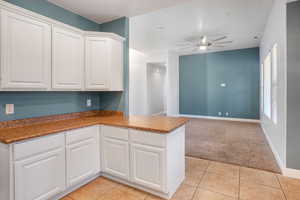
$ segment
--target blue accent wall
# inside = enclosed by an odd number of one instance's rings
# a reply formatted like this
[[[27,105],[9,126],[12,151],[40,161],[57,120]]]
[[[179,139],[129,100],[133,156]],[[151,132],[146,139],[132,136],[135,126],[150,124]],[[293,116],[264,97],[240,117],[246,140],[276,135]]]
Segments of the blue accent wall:
[[[68,113],[91,110],[96,110],[100,109],[100,96],[99,92],[0,92],[0,121],[4,121],[49,115],[56,114],[61,114]],[[99,24],[93,22],[80,16],[48,2],[44,0],[6,0],[8,2],[59,21],[85,30],[95,31],[99,31]],[[5,104],[15,104],[15,114],[11,115],[5,115]],[[93,106],[88,109],[85,105],[86,101],[89,97],[92,101]]]
[[[4,121],[11,120],[35,117],[50,115],[85,111],[92,110],[99,110],[100,105],[99,93],[95,92],[0,92],[0,111],[0,121]],[[15,104],[15,114],[11,115],[5,115],[5,104]],[[92,102],[92,107],[86,108],[86,100],[91,98]]]
[[[18,6],[37,13],[62,22],[84,30],[95,31],[99,31],[99,24],[96,23],[81,16],[66,10],[65,9],[55,5],[45,0],[5,0],[8,2],[14,4]]]
[[[222,117],[242,118],[251,119],[259,119],[259,85],[260,81],[259,60],[259,48],[246,49],[203,54],[179,56],[179,98],[180,114],[211,116],[218,116],[218,112],[222,112]],[[227,87],[221,87],[220,83],[226,83]],[[224,115],[228,112],[229,116]]]
[[[100,106],[102,110],[115,110],[124,111],[126,115],[127,114],[129,113],[129,20],[127,17],[125,17],[118,19],[111,22],[100,24],[99,29],[100,27],[100,31],[105,32],[112,32],[117,34],[127,39],[124,42],[124,92],[106,92],[100,93],[100,96],[101,102]]]

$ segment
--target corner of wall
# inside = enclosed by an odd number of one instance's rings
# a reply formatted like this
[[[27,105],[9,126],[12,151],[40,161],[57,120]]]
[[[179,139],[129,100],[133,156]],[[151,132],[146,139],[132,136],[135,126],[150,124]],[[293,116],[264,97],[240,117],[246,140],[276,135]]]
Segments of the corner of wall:
[[[129,113],[129,20],[126,16],[121,18],[117,19],[110,22],[102,23],[104,24],[99,24],[99,31],[104,32],[112,32],[120,35],[121,36],[126,38],[126,41],[124,41],[124,91],[122,92],[104,92],[100,93],[100,97],[101,101],[100,108],[103,110],[118,110],[123,111],[127,116]]]

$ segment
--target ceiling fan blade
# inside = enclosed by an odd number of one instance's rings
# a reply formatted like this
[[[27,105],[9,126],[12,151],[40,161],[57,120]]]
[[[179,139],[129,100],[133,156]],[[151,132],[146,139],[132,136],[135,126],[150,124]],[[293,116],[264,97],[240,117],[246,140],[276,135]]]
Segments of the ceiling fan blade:
[[[211,47],[224,48],[226,46],[218,45],[214,45]]]
[[[181,46],[192,45],[193,43],[189,41],[183,41],[185,42],[180,42],[176,43],[176,46]]]
[[[191,46],[187,47],[180,48],[177,50],[182,51],[187,50],[195,48],[194,46]]]
[[[225,36],[218,38],[212,41],[215,42],[226,39],[227,37],[228,36]]]
[[[217,42],[214,44],[226,44],[233,43],[233,41],[226,41],[222,42]]]
[[[190,46],[192,44],[188,43],[182,43],[181,44],[177,44],[175,45],[180,47],[183,46],[188,46],[189,45]]]

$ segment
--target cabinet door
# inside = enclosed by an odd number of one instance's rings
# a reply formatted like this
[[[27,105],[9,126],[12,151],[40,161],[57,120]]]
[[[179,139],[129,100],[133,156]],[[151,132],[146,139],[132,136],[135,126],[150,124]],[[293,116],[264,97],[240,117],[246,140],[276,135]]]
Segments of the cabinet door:
[[[109,89],[110,69],[109,70],[110,60],[109,56],[110,48],[110,43],[109,39],[97,37],[86,37],[86,79],[85,77],[86,85],[86,89],[93,90],[107,90]]]
[[[61,148],[27,158],[23,160],[15,162],[15,200],[46,200],[52,197],[61,192],[65,190],[65,151],[63,147]]]
[[[63,89],[78,90],[82,89],[82,84],[84,75],[84,41],[83,36],[79,33],[74,32],[66,29],[62,29],[57,27],[53,27],[52,38],[52,64],[53,62],[52,71],[52,87],[55,89]]]
[[[166,188],[166,177],[165,150],[163,149],[144,145],[136,144],[131,144],[131,170],[132,178],[131,176],[133,182],[147,187],[156,190],[165,192]]]
[[[128,142],[110,138],[104,138],[103,145],[103,171],[114,176],[119,177],[126,180],[129,180],[129,146]]]
[[[100,158],[99,139],[96,125],[95,127],[90,127],[76,130],[67,134],[67,144],[69,140],[71,143],[67,145],[66,153],[67,157],[67,186],[69,187],[77,184],[96,174],[100,171]]]
[[[29,17],[12,13],[5,10],[1,10],[1,83],[1,87],[7,89],[46,89],[50,87],[51,65],[51,26],[47,24]]]
[[[111,73],[110,90],[113,91],[123,91],[124,87],[123,86],[123,68],[124,64],[123,55],[123,42],[112,40],[111,41]]]

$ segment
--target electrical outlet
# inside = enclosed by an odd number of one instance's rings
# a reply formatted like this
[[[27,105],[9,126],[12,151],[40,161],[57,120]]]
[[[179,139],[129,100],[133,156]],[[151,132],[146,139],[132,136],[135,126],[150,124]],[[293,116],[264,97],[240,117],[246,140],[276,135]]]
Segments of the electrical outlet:
[[[8,115],[14,114],[14,104],[6,104],[6,113],[5,111],[6,115]]]
[[[92,105],[92,100],[91,99],[87,99],[86,104],[87,107],[91,107]]]
[[[222,112],[218,112],[218,115],[221,116],[222,116]]]
[[[227,86],[226,83],[221,83],[220,86],[222,87],[226,87]]]

